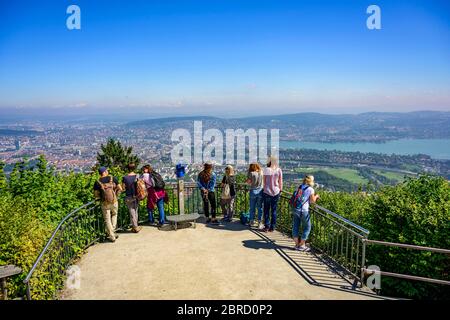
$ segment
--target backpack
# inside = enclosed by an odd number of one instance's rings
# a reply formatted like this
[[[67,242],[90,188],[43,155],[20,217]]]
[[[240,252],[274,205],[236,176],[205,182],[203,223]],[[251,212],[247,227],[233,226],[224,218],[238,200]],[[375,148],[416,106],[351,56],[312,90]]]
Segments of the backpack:
[[[154,184],[153,185],[156,190],[160,190],[165,188],[165,183],[161,175],[158,173],[154,171],[151,174],[151,176],[153,179]]]
[[[245,225],[249,222],[250,218],[250,214],[247,212],[241,212],[240,215],[240,222]]]
[[[309,201],[309,199],[306,200],[302,202],[303,194],[309,187],[309,186],[304,187],[306,188],[302,188],[300,185],[297,190],[293,192],[293,193],[289,201],[290,206],[295,209],[300,209],[305,203]]]
[[[147,198],[148,194],[147,187],[144,180],[140,178],[137,178],[136,181],[136,199],[139,201],[141,201]]]
[[[229,184],[225,184],[222,189],[221,195],[221,199],[231,199],[231,193],[230,186]]]
[[[111,204],[116,202],[117,200],[116,192],[115,191],[116,185],[113,180],[113,176],[108,176],[110,177],[110,181],[106,183],[102,183],[99,178],[98,182],[100,186],[101,190],[101,201],[105,203]]]

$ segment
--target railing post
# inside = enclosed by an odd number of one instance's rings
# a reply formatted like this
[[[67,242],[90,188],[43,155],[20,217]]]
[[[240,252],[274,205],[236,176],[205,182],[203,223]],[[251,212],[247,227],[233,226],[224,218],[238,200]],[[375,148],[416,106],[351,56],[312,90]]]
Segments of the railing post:
[[[31,298],[30,285],[28,281],[26,283],[26,292],[27,300],[29,300],[30,302]]]
[[[178,179],[177,189],[178,195],[178,205],[179,213],[180,215],[184,214],[184,181],[180,179]]]
[[[362,243],[362,253],[361,270],[361,277],[360,275],[361,283],[361,288],[363,287],[364,283],[364,273],[365,265],[366,247],[366,236],[365,236],[361,239]]]

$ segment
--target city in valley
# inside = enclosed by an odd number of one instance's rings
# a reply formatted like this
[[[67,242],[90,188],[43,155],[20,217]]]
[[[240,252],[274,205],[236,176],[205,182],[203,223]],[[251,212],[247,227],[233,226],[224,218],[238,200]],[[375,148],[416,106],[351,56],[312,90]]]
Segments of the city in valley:
[[[330,115],[308,114],[251,118],[226,119],[211,117],[185,117],[163,118],[124,122],[117,119],[102,121],[94,119],[89,121],[63,120],[48,121],[31,119],[10,121],[0,124],[0,160],[5,163],[5,173],[11,172],[14,164],[26,159],[32,160],[42,154],[59,171],[91,172],[96,163],[96,157],[102,144],[106,144],[109,138],[116,139],[124,145],[133,147],[133,152],[145,163],[152,164],[168,182],[176,179],[171,153],[177,142],[172,141],[172,131],[182,128],[193,132],[194,120],[202,121],[204,129],[214,128],[224,132],[229,128],[280,129],[280,145],[283,141],[358,142],[375,142],[381,144],[386,141],[427,135],[426,138],[447,138],[449,125],[441,125],[443,121],[449,122],[449,113],[444,112],[433,115],[440,118],[439,123],[423,132],[424,125],[418,125],[411,113],[400,116],[396,123],[392,123],[392,118],[384,114],[356,115],[347,120],[334,121],[334,125],[329,122]],[[425,154],[402,155],[394,154],[352,152],[333,150],[313,150],[301,148],[281,148],[279,152],[280,161],[287,181],[295,182],[307,173],[313,173],[317,178],[318,183],[327,189],[352,191],[370,184],[374,186],[401,182],[406,177],[425,172],[437,174],[450,179],[450,160],[433,158]],[[187,166],[186,180],[194,180],[201,165],[201,161]],[[309,127],[296,124],[295,117],[314,117]],[[367,126],[367,123],[381,123],[362,133],[358,133],[359,127]],[[239,173],[246,173],[248,163],[235,164]],[[218,171],[227,163],[217,164]],[[374,118],[390,120],[374,122]],[[203,141],[203,147],[207,145],[208,141]],[[246,141],[246,152],[249,147]]]

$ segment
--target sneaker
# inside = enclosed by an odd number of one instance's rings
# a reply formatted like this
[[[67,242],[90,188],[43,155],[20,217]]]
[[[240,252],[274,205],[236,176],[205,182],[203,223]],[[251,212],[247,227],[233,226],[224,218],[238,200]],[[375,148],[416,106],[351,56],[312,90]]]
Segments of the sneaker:
[[[310,250],[310,248],[305,245],[301,246],[300,246],[298,250],[304,252],[309,252]]]
[[[261,230],[264,232],[268,232],[269,230],[269,229],[265,227]]]
[[[207,218],[206,223],[211,223],[211,219],[209,218]]]
[[[262,230],[263,228],[264,230],[264,226],[262,222],[259,222],[258,225],[258,229]]]
[[[213,224],[219,224],[219,221],[215,219],[210,222]]]
[[[271,228],[270,229],[269,227],[268,232],[273,232],[275,230]]]
[[[136,227],[134,227],[132,228],[132,232],[137,233],[139,233],[141,231],[142,227],[140,226]]]

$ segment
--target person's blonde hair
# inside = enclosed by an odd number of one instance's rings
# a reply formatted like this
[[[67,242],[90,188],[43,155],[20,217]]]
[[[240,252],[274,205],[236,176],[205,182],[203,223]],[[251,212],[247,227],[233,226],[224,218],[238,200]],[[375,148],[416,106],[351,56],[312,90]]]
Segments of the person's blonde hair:
[[[306,175],[303,180],[303,184],[306,184],[310,186],[314,186],[314,176],[312,175]]]
[[[234,175],[234,169],[231,165],[227,165],[225,169],[225,170],[227,174],[227,175],[232,176]]]
[[[274,155],[273,157],[272,155],[268,157],[267,162],[268,166],[269,164],[271,165],[267,167],[270,167],[275,169],[279,167],[278,164],[278,160]]]

